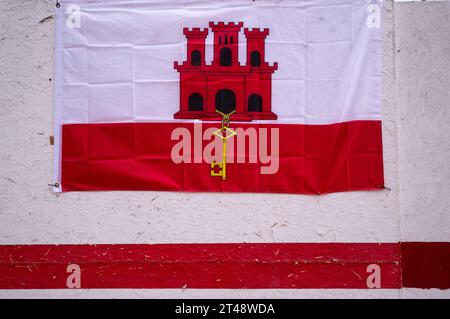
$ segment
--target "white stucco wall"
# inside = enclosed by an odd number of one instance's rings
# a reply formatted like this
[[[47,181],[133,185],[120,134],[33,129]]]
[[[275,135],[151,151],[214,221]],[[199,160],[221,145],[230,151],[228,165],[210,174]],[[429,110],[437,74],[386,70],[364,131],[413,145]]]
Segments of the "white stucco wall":
[[[187,193],[161,192],[103,192],[56,194],[50,193],[52,148],[48,137],[53,134],[52,84],[49,80],[53,75],[53,20],[42,23],[38,21],[52,14],[52,4],[47,1],[2,1],[6,40],[2,41],[2,55],[4,91],[10,93],[2,96],[2,111],[1,124],[6,134],[2,139],[3,162],[1,183],[3,200],[0,224],[9,226],[1,231],[2,244],[38,243],[147,243],[176,242],[363,242],[398,242],[398,200],[396,124],[396,111],[393,97],[392,10],[387,11],[386,31],[384,57],[386,61],[383,70],[383,89],[386,93],[383,102],[386,184],[392,191],[342,193],[323,196],[302,196],[294,195]]]
[[[53,2],[45,0],[1,0],[0,5],[0,205],[0,244],[75,243],[160,243],[201,242],[397,242],[401,240],[420,241],[449,241],[450,181],[450,143],[447,128],[450,118],[449,68],[450,46],[449,3],[404,3],[393,6],[392,1],[384,1],[383,90],[382,107],[385,184],[390,190],[371,192],[352,192],[315,196],[267,194],[235,194],[152,192],[95,192],[56,194],[51,192],[52,148],[48,137],[53,134],[53,88],[54,40],[53,36],[54,20],[48,17],[53,14]],[[275,292],[268,291],[264,296],[280,296]],[[389,296],[399,296],[400,292],[389,291]],[[364,292],[369,297],[383,292]]]
[[[399,160],[400,188],[399,193],[402,241],[450,241],[450,135],[449,131],[450,113],[450,2],[415,3],[400,3],[396,5],[395,15],[396,55],[395,59],[396,69],[396,83],[398,112],[399,152]]]

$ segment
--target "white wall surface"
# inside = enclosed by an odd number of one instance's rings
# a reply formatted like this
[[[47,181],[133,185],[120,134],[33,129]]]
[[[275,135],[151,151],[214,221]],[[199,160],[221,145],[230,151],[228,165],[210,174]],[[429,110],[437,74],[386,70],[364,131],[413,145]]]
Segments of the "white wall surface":
[[[399,137],[399,160],[400,188],[399,193],[402,241],[450,241],[450,89],[450,1],[428,3],[405,3],[397,4],[395,10],[396,79]]]
[[[53,86],[52,82],[54,57],[53,19],[42,20],[53,14],[53,2],[45,0],[1,0],[0,5],[0,223],[0,244],[75,243],[169,243],[192,242],[397,242],[401,240],[418,241],[450,241],[449,223],[450,199],[450,145],[448,129],[450,118],[449,68],[450,8],[448,2],[394,4],[384,0],[383,92],[382,107],[385,184],[390,190],[367,192],[352,192],[315,196],[307,195],[187,193],[161,192],[95,192],[54,194],[47,184],[52,183],[52,148],[48,137],[53,134]],[[268,291],[263,296],[279,296],[280,292]],[[364,294],[370,297],[382,293],[373,291]],[[127,291],[128,296],[139,296],[139,292]],[[182,292],[175,290],[168,295],[179,296]],[[24,297],[28,292],[10,292]],[[409,296],[417,294],[408,290]]]
[[[384,48],[383,87],[384,93],[383,106],[386,184],[392,191],[350,192],[318,196],[263,194],[233,194],[154,192],[89,192],[54,194],[50,192],[52,147],[49,143],[49,135],[53,135],[52,79],[54,54],[53,19],[40,24],[39,21],[52,14],[52,3],[41,0],[1,1],[2,22],[4,26],[1,61],[2,66],[1,125],[3,132],[0,148],[2,152],[0,225],[8,225],[0,230],[1,244],[48,243],[144,243],[219,242],[393,242],[399,241],[396,121],[396,108],[394,103],[392,6],[387,4]]]

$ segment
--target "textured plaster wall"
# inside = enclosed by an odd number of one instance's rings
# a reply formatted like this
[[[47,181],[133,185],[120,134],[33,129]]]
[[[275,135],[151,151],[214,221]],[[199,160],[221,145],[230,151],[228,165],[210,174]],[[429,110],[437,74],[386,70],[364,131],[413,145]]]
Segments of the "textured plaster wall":
[[[397,4],[395,9],[396,59],[396,84],[399,113],[398,117],[399,145],[399,159],[400,189],[399,194],[401,222],[401,238],[405,241],[450,241],[450,93],[450,2],[406,3]]]
[[[449,82],[450,33],[449,2],[393,4],[385,0],[384,15],[382,106],[385,183],[390,190],[371,192],[353,192],[316,196],[261,194],[222,194],[154,192],[101,192],[54,194],[47,184],[51,183],[53,146],[49,144],[49,136],[53,134],[53,89],[54,37],[53,2],[45,0],[1,0],[0,6],[0,244],[51,243],[268,242],[396,242],[402,240],[426,240],[449,241],[450,142],[448,133],[450,92],[447,88]]]
[[[53,194],[47,184],[51,183],[52,147],[49,143],[49,135],[53,134],[52,82],[54,54],[53,47],[54,20],[45,18],[52,15],[52,3],[44,0],[1,1],[2,40],[1,45],[2,84],[0,124],[2,128],[1,148],[1,180],[0,243],[5,244],[36,243],[146,243],[175,242],[375,242],[398,242],[398,197],[396,123],[396,108],[394,103],[392,6],[389,2],[386,7],[386,27],[384,43],[383,90],[383,107],[386,184],[392,191],[352,192],[319,196],[278,195],[153,192],[97,192]]]

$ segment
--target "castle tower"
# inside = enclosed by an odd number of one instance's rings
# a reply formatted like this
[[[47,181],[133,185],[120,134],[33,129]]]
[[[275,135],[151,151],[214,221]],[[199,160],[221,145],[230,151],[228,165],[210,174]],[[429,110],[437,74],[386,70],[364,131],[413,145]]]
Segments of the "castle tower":
[[[275,119],[278,117],[271,111],[272,79],[272,74],[277,68],[277,62],[271,67],[265,60],[265,39],[269,33],[269,29],[260,29],[256,28],[252,29],[245,28],[244,31],[247,41],[246,66],[251,68],[252,70],[247,78],[246,85],[247,98],[246,109],[247,113],[254,119]]]
[[[208,29],[192,28],[191,30],[187,28],[183,28],[183,33],[187,39],[187,61],[188,65],[193,66],[201,66],[205,65],[205,40],[208,34]]]
[[[269,33],[269,29],[266,28],[262,30],[260,29],[251,29],[245,28],[244,31],[247,41],[247,60],[246,65],[248,66],[259,67],[267,64],[265,61],[265,39]]]
[[[209,25],[212,30],[214,34],[214,58],[213,65],[228,66],[232,66],[239,65],[238,56],[238,37],[240,30],[243,26],[243,22],[236,23],[232,22],[229,23],[219,22],[218,23],[210,22]]]

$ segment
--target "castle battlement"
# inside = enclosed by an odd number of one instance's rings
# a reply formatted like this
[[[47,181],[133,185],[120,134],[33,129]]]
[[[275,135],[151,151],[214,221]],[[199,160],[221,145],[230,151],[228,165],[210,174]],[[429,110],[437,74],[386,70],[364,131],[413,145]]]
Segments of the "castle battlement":
[[[243,22],[237,22],[239,23],[231,22],[226,22],[228,23],[222,22],[216,22],[218,23],[213,22],[209,22],[209,27],[214,30],[214,29],[223,28],[231,29],[232,28],[239,28],[239,29],[243,27]]]
[[[269,29],[267,28],[262,29],[256,28],[244,28],[244,35],[247,37],[265,37],[269,35]]]
[[[189,28],[185,27],[184,29],[183,27],[183,34],[188,37],[190,36],[205,37],[207,36],[209,32],[208,28],[200,29],[202,28]]]

